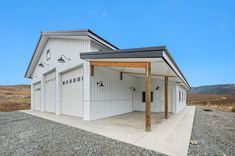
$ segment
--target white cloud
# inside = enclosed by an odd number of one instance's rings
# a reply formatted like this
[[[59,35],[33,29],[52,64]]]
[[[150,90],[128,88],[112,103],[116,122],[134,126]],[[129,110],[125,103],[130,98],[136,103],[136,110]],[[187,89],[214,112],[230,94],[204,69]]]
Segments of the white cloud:
[[[100,16],[104,17],[108,16],[108,13],[104,11],[100,10],[102,9],[98,9],[96,10],[91,10],[88,12],[90,16]]]

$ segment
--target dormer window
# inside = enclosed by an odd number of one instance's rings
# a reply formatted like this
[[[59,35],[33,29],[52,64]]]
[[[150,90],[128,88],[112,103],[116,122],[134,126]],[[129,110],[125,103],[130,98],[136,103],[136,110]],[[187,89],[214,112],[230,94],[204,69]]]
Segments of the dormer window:
[[[47,49],[46,54],[46,58],[48,61],[51,57],[51,54],[50,49]]]

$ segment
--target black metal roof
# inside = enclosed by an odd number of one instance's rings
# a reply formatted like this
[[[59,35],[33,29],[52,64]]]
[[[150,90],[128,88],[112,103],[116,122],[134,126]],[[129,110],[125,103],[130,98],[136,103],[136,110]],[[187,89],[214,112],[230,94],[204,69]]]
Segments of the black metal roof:
[[[80,53],[80,58],[83,59],[103,59],[120,58],[160,58],[163,56],[163,52],[167,49],[166,48],[165,46],[160,46],[156,47],[138,48],[129,49],[115,50],[110,50],[100,51],[90,52]]]
[[[169,63],[165,60],[164,56],[164,52],[165,52],[184,79],[188,86],[191,87],[182,73],[178,66],[171,55],[170,54],[166,47],[167,46],[156,46],[154,47],[135,48],[128,49],[116,50],[108,50],[102,51],[88,52],[80,53],[80,58],[85,60],[94,59],[109,59],[128,58],[163,58],[170,67],[171,67]]]

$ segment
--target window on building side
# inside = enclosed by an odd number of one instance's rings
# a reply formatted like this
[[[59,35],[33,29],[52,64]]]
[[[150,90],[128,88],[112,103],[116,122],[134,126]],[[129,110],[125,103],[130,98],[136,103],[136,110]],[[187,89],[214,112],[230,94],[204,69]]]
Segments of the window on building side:
[[[46,58],[48,61],[51,57],[51,54],[50,49],[47,49],[46,54]]]
[[[146,102],[146,92],[142,92],[142,102]],[[153,102],[153,91],[151,91],[151,102]]]

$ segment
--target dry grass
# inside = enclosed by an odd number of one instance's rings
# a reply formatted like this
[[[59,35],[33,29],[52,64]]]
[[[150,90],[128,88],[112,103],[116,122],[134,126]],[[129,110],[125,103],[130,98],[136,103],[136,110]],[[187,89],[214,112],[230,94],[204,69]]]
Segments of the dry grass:
[[[0,111],[12,111],[19,110],[30,109],[30,86],[28,85],[16,85],[12,86],[0,86]]]
[[[224,111],[231,111],[235,112],[235,95],[220,95],[202,94],[195,94],[192,93],[188,94],[188,105],[200,106],[209,107]]]

